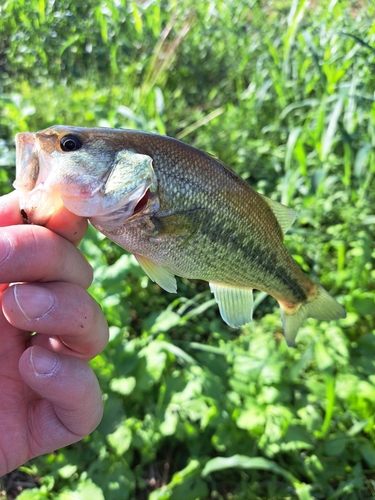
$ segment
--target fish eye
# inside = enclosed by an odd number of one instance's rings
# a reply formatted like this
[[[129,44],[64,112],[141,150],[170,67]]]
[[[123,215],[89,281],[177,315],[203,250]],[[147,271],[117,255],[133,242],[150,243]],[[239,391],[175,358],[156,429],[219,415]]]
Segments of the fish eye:
[[[62,151],[69,152],[75,151],[80,149],[82,146],[82,141],[76,136],[70,134],[65,136],[60,140],[60,144]]]

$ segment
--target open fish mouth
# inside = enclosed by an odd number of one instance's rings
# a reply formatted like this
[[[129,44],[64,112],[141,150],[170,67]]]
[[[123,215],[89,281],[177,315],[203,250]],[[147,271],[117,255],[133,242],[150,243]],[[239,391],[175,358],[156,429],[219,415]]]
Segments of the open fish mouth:
[[[151,201],[151,195],[156,189],[156,179],[152,165],[151,157],[128,150],[119,151],[104,163],[90,163],[83,153],[79,152],[81,162],[73,169],[66,168],[66,162],[60,161],[59,154],[56,150],[48,151],[44,143],[52,140],[41,133],[22,133],[16,135],[16,180],[13,185],[19,193],[20,209],[24,222],[43,225],[47,223],[52,214],[63,206],[76,215],[89,218],[93,224],[108,231],[121,227],[127,219],[144,211]]]
[[[17,134],[16,143],[17,146],[16,151],[16,183],[18,189],[28,190],[28,191],[34,188],[39,175],[39,163],[35,153],[35,134],[29,133],[21,133]]]
[[[49,189],[45,182],[48,175],[48,166],[40,159],[38,144],[35,133],[21,133],[16,135],[16,179],[13,185],[18,192],[19,200],[20,212],[25,223],[33,223],[43,225],[48,221],[52,214],[60,208],[63,204],[61,198]]]

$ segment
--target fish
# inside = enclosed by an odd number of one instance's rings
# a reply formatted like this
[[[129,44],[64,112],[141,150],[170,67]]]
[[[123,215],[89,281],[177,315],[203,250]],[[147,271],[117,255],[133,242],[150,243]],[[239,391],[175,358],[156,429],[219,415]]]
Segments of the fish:
[[[299,327],[308,317],[328,321],[346,317],[345,309],[318,283],[310,279],[291,257],[283,243],[284,235],[297,217],[293,210],[259,193],[220,160],[209,154],[171,137],[134,130],[64,126],[58,125],[35,133],[25,132],[16,135],[16,179],[13,185],[19,194],[20,209],[24,222],[43,225],[63,205],[74,214],[88,218],[93,226],[110,239],[134,255],[146,274],[163,289],[172,293],[177,291],[176,276],[207,281],[218,305],[222,319],[231,327],[239,328],[253,319],[253,289],[260,290],[274,297],[280,305],[282,323],[287,344],[293,347]]]

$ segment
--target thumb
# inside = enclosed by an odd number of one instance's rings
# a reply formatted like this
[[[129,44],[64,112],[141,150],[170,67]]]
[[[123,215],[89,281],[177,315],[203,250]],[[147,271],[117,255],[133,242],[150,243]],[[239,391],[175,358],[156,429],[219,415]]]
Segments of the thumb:
[[[21,376],[26,384],[44,399],[37,399],[30,404],[29,413],[30,446],[33,456],[49,452],[77,441],[83,438],[95,429],[101,420],[103,410],[102,399],[98,382],[91,368],[84,362],[74,357],[55,353],[38,346],[33,346],[26,350],[20,358],[19,369]]]

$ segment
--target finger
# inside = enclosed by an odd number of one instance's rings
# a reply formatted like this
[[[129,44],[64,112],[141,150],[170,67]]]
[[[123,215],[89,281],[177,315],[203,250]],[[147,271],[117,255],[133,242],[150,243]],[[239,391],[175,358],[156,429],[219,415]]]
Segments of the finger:
[[[79,217],[71,212],[69,212],[63,205],[58,211],[54,212],[46,225],[47,228],[53,231],[71,242],[76,246],[80,242],[87,230],[88,223],[86,218]]]
[[[73,443],[83,438],[95,429],[101,420],[103,411],[102,399],[98,382],[92,370],[86,363],[71,356],[59,355],[45,350],[37,345],[26,350],[20,358],[19,367],[20,374],[26,384],[43,398],[33,402],[30,406],[29,413],[29,448],[32,456],[50,452]]]
[[[82,288],[72,283],[47,283],[43,285],[33,284],[17,284],[10,287],[3,294],[3,312],[9,323],[21,330],[38,332],[31,340],[31,345],[39,345],[55,352],[66,354],[72,354],[85,360],[93,358],[105,348],[108,340],[108,326],[99,304]]]
[[[0,197],[0,227],[23,224],[23,221],[20,212],[18,199],[18,195],[16,191],[12,191],[12,192],[6,195]]]
[[[92,279],[92,269],[79,250],[65,239],[44,227],[28,225],[0,228],[0,283],[7,283],[25,281],[38,281],[42,282],[51,281],[61,281],[75,283],[87,289]]]
[[[84,235],[87,229],[87,219],[75,215],[70,212],[63,206],[53,214],[46,225],[47,227],[57,234],[77,245]],[[20,213],[18,195],[17,191],[14,191],[4,196],[0,197],[0,227],[23,224],[23,220]]]

